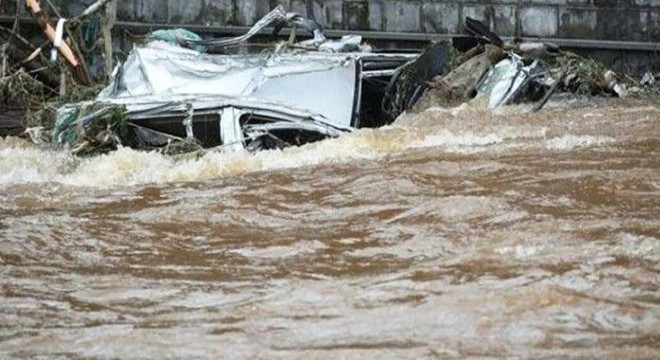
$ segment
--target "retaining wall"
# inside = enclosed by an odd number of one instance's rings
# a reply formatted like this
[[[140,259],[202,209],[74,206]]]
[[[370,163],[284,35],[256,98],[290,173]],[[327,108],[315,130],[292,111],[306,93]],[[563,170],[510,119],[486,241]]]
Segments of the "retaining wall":
[[[472,1],[450,0],[435,1],[431,0],[118,0],[118,20],[144,22],[219,25],[251,25],[277,4],[283,4],[287,9],[314,19],[327,29],[360,30],[424,33],[457,34],[462,32],[463,20],[467,15],[485,21],[496,33],[505,36],[544,37],[660,42],[660,0],[488,0]],[[67,13],[76,13],[92,0],[54,1],[60,4]]]
[[[152,23],[192,24],[217,26],[230,25],[251,25],[277,4],[283,4],[287,9],[314,19],[327,29],[358,30],[423,33],[456,34],[462,32],[463,20],[467,15],[482,20],[500,35],[511,36],[637,41],[660,42],[660,0],[481,0],[475,1],[453,0],[127,0],[118,0],[118,20]],[[66,15],[78,13],[93,0],[54,0]],[[0,1],[0,11],[5,15],[12,15],[16,1]]]
[[[594,56],[616,68],[636,72],[652,69],[660,70],[660,54],[656,45],[660,42],[660,0],[308,0],[117,0],[117,16],[119,21],[164,24],[224,26],[247,26],[253,24],[277,4],[283,4],[287,9],[314,19],[326,29],[345,30],[358,30],[436,34],[459,34],[463,32],[464,17],[468,16],[482,20],[501,36],[510,36],[648,42],[654,51],[631,51],[624,49],[574,49]],[[78,13],[95,0],[51,0],[60,7],[65,16]],[[16,1],[0,1],[0,15],[13,15]]]

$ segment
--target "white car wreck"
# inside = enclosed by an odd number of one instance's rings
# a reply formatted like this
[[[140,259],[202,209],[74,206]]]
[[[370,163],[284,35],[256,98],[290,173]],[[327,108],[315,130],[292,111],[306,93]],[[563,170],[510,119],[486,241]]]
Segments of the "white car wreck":
[[[394,76],[404,68],[414,69],[421,54],[376,52],[362,45],[360,36],[347,36],[339,40],[327,40],[315,26],[307,27],[315,38],[297,43],[279,43],[259,52],[243,54],[210,54],[208,50],[230,52],[266,26],[274,25],[278,32],[282,22],[297,23],[308,21],[277,7],[246,34],[238,38],[202,40],[181,29],[169,33],[177,41],[152,40],[134,48],[122,66],[116,69],[113,81],[92,101],[66,105],[58,111],[53,137],[55,143],[68,145],[78,154],[106,147],[121,145],[147,149],[164,148],[176,142],[195,142],[203,147],[228,151],[253,151],[299,145],[339,135],[356,128],[380,126],[392,121],[400,102],[414,96],[415,88],[400,86],[410,82],[410,76]],[[415,70],[414,83],[420,84],[441,72],[445,66],[440,56],[440,63]],[[447,51],[446,46],[437,46],[434,51]],[[387,97],[390,107],[383,107],[383,99]]]

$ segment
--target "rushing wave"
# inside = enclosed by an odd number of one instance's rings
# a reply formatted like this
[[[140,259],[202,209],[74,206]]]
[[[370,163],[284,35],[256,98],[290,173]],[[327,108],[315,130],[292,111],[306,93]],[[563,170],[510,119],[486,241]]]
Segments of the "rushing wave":
[[[379,129],[364,129],[333,139],[297,148],[288,148],[281,151],[267,151],[254,154],[241,153],[237,154],[209,153],[199,158],[178,160],[155,152],[146,152],[125,148],[103,155],[86,158],[78,158],[71,156],[64,150],[42,148],[14,139],[0,140],[0,184],[43,183],[54,182],[68,185],[105,188],[156,183],[197,181],[258,171],[274,170],[382,158],[421,148],[439,148],[449,153],[467,153],[539,146],[539,140],[544,140],[553,126],[558,126],[550,121],[539,123],[532,115],[514,112],[515,108],[498,115],[493,115],[478,107],[464,105],[450,109],[432,108],[423,113],[403,115],[394,125]],[[548,149],[567,150],[580,147],[600,146],[615,142],[614,138],[597,134],[589,135],[565,134],[559,137],[548,139],[545,143]],[[551,113],[550,119],[566,114],[566,109]],[[591,109],[580,116],[594,117]],[[579,131],[579,123],[574,128]]]

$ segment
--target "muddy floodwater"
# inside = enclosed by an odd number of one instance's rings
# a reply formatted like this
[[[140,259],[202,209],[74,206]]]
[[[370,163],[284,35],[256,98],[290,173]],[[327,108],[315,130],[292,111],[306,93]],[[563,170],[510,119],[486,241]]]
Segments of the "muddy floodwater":
[[[128,149],[90,158],[75,158],[63,151],[34,146],[15,138],[0,140],[0,358],[152,359],[239,358],[361,358],[396,359],[490,357],[535,358],[660,359],[660,101],[610,100],[554,102],[535,115],[512,106],[492,114],[476,104],[406,115],[387,128],[358,131],[343,137],[298,148],[247,155],[208,154],[198,159],[179,159]]]

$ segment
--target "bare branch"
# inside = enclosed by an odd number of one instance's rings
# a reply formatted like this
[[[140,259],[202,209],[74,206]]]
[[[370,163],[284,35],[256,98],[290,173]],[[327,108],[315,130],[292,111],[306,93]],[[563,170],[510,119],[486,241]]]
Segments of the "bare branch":
[[[4,32],[18,40],[24,45],[34,50],[36,47],[26,39],[24,37],[10,29],[0,26],[0,32]]]
[[[12,31],[16,33],[18,33],[19,29],[20,9],[20,4],[21,0],[16,0],[16,8],[14,22],[12,27]]]
[[[81,13],[72,19],[72,21],[76,22],[80,22],[85,18],[97,12],[105,6],[105,5],[114,0],[99,0],[94,3],[88,7]]]

